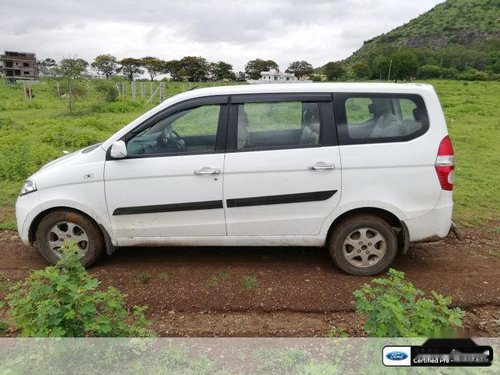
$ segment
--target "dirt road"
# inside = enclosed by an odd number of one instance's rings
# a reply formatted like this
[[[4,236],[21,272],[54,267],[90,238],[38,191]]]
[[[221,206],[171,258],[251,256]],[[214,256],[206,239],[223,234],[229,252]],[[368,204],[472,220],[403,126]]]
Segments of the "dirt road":
[[[118,250],[112,257],[106,257],[89,270],[105,285],[113,285],[128,294],[127,301],[130,305],[147,305],[149,317],[159,335],[188,336],[306,336],[323,335],[333,326],[343,328],[352,335],[361,335],[363,322],[354,312],[352,292],[372,278],[348,276],[335,269],[325,249],[303,248],[126,248]],[[466,324],[482,336],[500,336],[500,223],[491,223],[485,227],[464,230],[465,241],[461,242],[452,237],[433,243],[412,245],[408,254],[397,259],[393,267],[404,272],[417,287],[426,291],[434,290],[453,297],[453,305],[467,309]],[[0,232],[0,274],[5,284],[26,276],[30,269],[40,269],[47,264],[36,250],[22,245],[15,232]]]

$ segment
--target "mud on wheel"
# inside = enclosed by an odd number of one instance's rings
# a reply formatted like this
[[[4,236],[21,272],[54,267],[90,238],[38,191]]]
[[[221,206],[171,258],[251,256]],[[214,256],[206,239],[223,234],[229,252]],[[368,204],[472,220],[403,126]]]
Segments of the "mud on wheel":
[[[329,250],[332,258],[336,266],[345,272],[352,275],[375,275],[383,272],[387,270],[393,261],[397,254],[397,235],[393,228],[384,220],[378,216],[366,214],[361,214],[348,217],[337,224],[329,240]]]
[[[51,212],[44,217],[39,224],[36,233],[36,240],[39,246],[41,253],[48,262],[55,264],[62,257],[61,247],[69,242],[76,242],[77,251],[83,255],[81,261],[84,266],[89,266],[97,260],[103,252],[104,248],[104,242],[102,233],[95,223],[85,216],[72,211],[62,210]]]

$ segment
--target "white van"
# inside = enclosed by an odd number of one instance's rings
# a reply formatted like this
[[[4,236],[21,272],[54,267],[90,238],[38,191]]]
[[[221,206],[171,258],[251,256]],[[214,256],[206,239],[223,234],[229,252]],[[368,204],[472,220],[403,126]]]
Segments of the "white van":
[[[226,86],[194,90],[172,97],[123,128],[103,143],[72,153],[46,165],[27,180],[16,203],[18,232],[25,244],[37,244],[45,258],[52,263],[59,260],[61,244],[74,239],[83,255],[82,262],[89,266],[104,252],[111,254],[116,247],[133,246],[328,246],[334,262],[342,270],[353,275],[374,275],[387,270],[399,251],[406,252],[410,242],[446,237],[451,227],[454,156],[443,113],[433,86],[423,84],[327,83],[315,84]]]

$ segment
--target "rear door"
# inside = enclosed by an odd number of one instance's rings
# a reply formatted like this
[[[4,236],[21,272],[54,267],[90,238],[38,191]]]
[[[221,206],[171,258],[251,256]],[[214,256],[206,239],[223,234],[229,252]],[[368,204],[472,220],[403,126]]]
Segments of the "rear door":
[[[228,236],[278,236],[317,235],[326,217],[334,210],[340,200],[341,176],[341,166],[334,121],[331,94],[269,94],[232,96],[231,101],[228,140],[224,169],[224,197],[226,205],[226,223]]]

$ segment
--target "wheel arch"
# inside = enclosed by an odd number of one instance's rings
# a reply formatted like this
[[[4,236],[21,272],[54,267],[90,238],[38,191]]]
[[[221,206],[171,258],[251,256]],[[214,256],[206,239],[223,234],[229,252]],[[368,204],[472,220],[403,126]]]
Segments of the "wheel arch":
[[[91,216],[87,213],[83,211],[73,207],[61,206],[55,206],[42,211],[35,216],[31,223],[28,232],[29,243],[34,244],[36,241],[36,232],[40,223],[46,215],[52,212],[59,211],[70,211],[81,215],[85,217],[91,221],[102,233],[105,244],[106,249],[106,253],[109,255],[113,253],[116,247],[113,244],[109,233],[105,226],[99,223]]]
[[[326,239],[327,244],[328,243],[335,227],[345,219],[348,217],[359,214],[370,214],[381,218],[391,225],[392,227],[397,228],[398,249],[404,253],[408,250],[409,244],[409,233],[405,223],[393,213],[385,209],[373,207],[363,207],[349,210],[336,217],[329,227]]]

